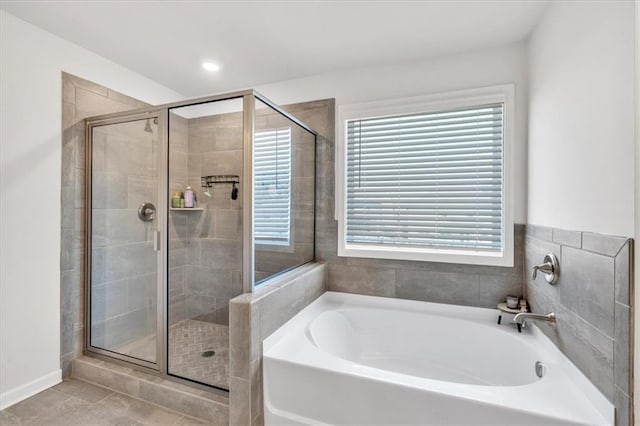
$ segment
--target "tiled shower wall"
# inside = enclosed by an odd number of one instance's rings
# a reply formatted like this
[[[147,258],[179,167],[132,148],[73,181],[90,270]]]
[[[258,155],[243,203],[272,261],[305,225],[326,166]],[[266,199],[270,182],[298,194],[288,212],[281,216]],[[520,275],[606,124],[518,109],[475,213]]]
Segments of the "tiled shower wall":
[[[631,333],[633,318],[633,240],[625,238],[575,231],[528,225],[526,232],[526,273],[525,277],[526,293],[533,312],[545,313],[554,311],[557,316],[556,324],[539,323],[540,328],[560,349],[616,407],[616,425],[632,425],[632,376],[633,342]],[[560,261],[560,275],[557,283],[553,286],[547,283],[540,273],[535,281],[528,274],[534,265],[542,262],[546,253],[554,253]]]
[[[239,190],[238,200],[231,200],[231,184],[217,184],[211,190],[211,197],[204,195],[200,179],[204,175],[242,175],[242,113],[230,113],[189,119],[171,112],[169,125],[170,135],[169,182],[170,194],[184,191],[187,185],[191,186],[197,196],[198,206],[205,209],[201,211],[169,211],[169,315],[170,325],[186,318],[198,319],[228,325],[228,299],[242,293],[241,265],[242,257],[242,198]]]
[[[510,268],[425,262],[337,257],[337,222],[334,217],[334,195],[335,123],[335,100],[330,99],[283,106],[286,110],[318,132],[317,145],[316,204],[316,260],[327,262],[329,290],[345,292],[483,307],[496,307],[497,303],[505,300],[507,295],[521,295],[524,252],[524,225],[515,225],[514,266]]]
[[[193,188],[197,195],[199,206],[205,209],[200,212],[173,212],[173,216],[184,216],[186,220],[186,257],[185,275],[186,317],[228,325],[228,303],[231,298],[242,293],[242,181],[238,186],[238,199],[231,200],[232,185],[228,184],[216,184],[211,190],[211,197],[204,195],[200,180],[202,176],[213,175],[242,175],[243,148],[241,112],[215,115],[188,119],[188,130],[187,184]]]
[[[64,376],[70,375],[70,361],[82,353],[84,338],[84,287],[84,259],[83,255],[85,238],[84,207],[85,198],[84,189],[85,144],[83,119],[90,116],[128,110],[148,106],[147,104],[91,82],[62,72],[62,152],[61,203],[62,207],[61,272],[61,366]]]
[[[186,307],[186,295],[185,286],[186,278],[187,226],[188,214],[179,212],[170,211],[168,217],[168,227],[169,231],[168,240],[169,253],[168,274],[168,293],[169,305],[168,316],[169,326],[187,318]],[[171,172],[169,176],[169,198],[175,192],[183,191],[187,185],[188,141],[188,123],[187,119],[172,113],[169,120],[170,124],[169,129],[169,168]]]

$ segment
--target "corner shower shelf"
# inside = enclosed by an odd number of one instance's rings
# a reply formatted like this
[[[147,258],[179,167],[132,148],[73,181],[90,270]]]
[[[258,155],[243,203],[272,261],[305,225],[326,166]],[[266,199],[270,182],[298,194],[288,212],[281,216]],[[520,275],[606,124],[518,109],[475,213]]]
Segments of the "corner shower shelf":
[[[176,208],[170,207],[170,210],[173,211],[202,211],[205,209],[200,207],[196,208]]]

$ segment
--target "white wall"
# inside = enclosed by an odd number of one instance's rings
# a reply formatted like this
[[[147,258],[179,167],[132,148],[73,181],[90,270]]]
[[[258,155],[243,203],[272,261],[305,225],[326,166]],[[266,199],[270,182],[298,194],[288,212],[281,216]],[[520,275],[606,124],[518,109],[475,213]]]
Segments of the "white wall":
[[[530,102],[529,126],[528,223],[568,229],[634,237],[634,36],[634,2],[587,2],[552,2],[532,36],[530,45],[529,96]]]
[[[39,29],[0,10],[0,110],[0,370],[0,409],[49,386],[60,379],[60,220],[61,144],[61,71],[66,71],[151,103],[162,103],[182,98],[182,96],[118,65]]]
[[[450,56],[385,66],[351,69],[255,87],[260,92],[278,104],[284,104],[326,98],[336,98],[336,105],[355,103],[377,100],[429,94],[508,83],[516,83],[516,132],[514,152],[514,219],[516,223],[526,223],[526,183],[527,87],[527,57],[525,44],[519,43],[513,45]]]

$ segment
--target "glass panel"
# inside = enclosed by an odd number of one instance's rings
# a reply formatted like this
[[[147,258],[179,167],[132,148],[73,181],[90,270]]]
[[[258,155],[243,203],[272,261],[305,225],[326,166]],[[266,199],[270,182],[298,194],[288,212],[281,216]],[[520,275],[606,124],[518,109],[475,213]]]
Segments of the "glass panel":
[[[168,325],[168,373],[174,375],[228,390],[228,307],[230,299],[242,293],[242,192],[243,132],[242,98],[171,109],[169,116],[169,182]]]
[[[91,207],[91,266],[90,287],[91,317],[90,340],[91,346],[155,363],[157,359],[157,288],[158,252],[154,250],[153,238],[156,228],[156,220],[142,221],[137,211],[143,203],[149,203],[148,208],[157,205],[158,185],[158,132],[157,119],[151,118],[96,127],[92,130]]]
[[[310,261],[314,259],[314,230],[315,174],[315,136],[297,124],[260,101],[256,101],[256,119],[254,141],[254,231],[255,253],[255,276],[256,284],[272,276]]]

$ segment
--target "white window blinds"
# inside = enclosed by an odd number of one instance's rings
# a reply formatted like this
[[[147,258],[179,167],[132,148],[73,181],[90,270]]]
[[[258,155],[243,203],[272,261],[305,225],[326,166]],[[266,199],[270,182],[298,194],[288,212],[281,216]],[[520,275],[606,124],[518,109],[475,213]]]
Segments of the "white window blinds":
[[[346,233],[346,244],[397,246],[416,246],[497,251],[503,248],[504,234],[502,228],[503,176],[503,103],[494,104],[439,112],[347,120]]]
[[[291,129],[287,128],[271,129],[256,132],[254,140],[254,230],[256,241],[263,244],[284,245],[289,245],[290,237],[291,171]]]

